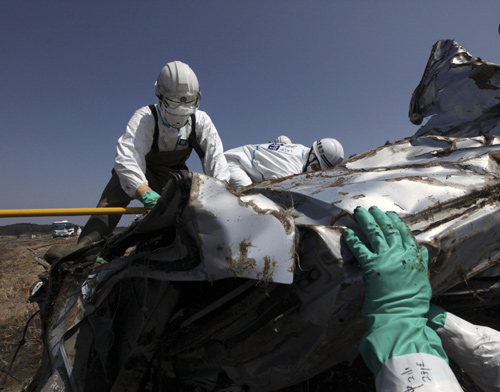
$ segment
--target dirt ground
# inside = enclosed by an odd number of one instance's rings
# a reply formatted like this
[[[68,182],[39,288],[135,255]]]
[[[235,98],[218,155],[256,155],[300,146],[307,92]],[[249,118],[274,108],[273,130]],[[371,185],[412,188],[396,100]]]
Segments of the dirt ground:
[[[45,269],[36,259],[41,259],[46,250],[52,245],[71,246],[76,243],[76,238],[61,238],[53,239],[51,235],[40,235],[34,238],[26,236],[0,238],[0,379],[0,387],[4,391],[21,391],[29,382],[38,368],[42,350],[42,344],[40,336],[41,328],[37,304],[28,302],[30,287],[38,281],[38,277]],[[23,346],[19,344],[23,337],[23,332],[26,327]],[[33,314],[34,316],[27,326],[28,321]],[[12,361],[17,351],[14,363]]]
[[[22,391],[28,384],[38,368],[42,351],[41,330],[40,319],[37,313],[38,305],[28,302],[30,287],[38,281],[38,275],[44,272],[42,256],[50,246],[73,246],[77,239],[54,239],[49,235],[33,238],[0,237],[0,391]],[[328,371],[315,377],[307,382],[292,388],[287,388],[286,392],[324,392],[328,391],[375,392],[373,377],[360,358],[351,364],[343,363]],[[500,329],[500,307],[460,316],[470,321]],[[481,392],[453,362],[452,367],[465,392]],[[20,345],[25,330],[24,344]]]

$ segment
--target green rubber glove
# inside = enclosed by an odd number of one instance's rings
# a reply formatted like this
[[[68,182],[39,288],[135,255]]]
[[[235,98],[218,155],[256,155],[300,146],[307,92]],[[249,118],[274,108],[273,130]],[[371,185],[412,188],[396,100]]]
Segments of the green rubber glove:
[[[365,298],[363,306],[363,316],[368,330],[363,337],[360,346],[360,352],[365,362],[372,372],[377,375],[383,363],[392,357],[416,353],[432,354],[448,361],[439,338],[433,330],[426,326],[427,319],[424,317],[428,310],[432,292],[427,273],[428,254],[426,248],[418,244],[409,229],[395,212],[385,214],[376,207],[370,207],[369,212],[359,206],[354,212],[357,221],[368,241],[366,246],[351,229],[346,229],[343,234],[343,238],[361,265],[365,284]]]
[[[160,195],[154,191],[151,190],[146,193],[142,196],[142,200],[141,200],[145,207],[150,210],[155,206],[157,202],[160,197]]]
[[[446,321],[447,316],[447,312],[442,308],[438,305],[430,304],[430,308],[426,316],[427,320],[427,325],[436,331],[440,328],[444,328]]]

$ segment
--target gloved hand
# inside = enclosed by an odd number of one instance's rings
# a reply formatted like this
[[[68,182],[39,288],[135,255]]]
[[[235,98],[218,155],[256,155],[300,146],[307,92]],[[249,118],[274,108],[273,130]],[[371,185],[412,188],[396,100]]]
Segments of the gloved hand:
[[[157,202],[160,197],[160,195],[154,191],[151,190],[146,193],[142,196],[141,200],[145,207],[150,210],[151,209],[155,206]]]
[[[446,356],[436,333],[426,326],[427,319],[423,316],[427,313],[432,292],[427,273],[428,254],[426,248],[418,244],[409,229],[395,212],[385,214],[376,207],[370,207],[369,212],[359,206],[354,212],[357,221],[368,241],[366,246],[351,229],[346,229],[342,236],[362,267],[365,285],[365,298],[363,308],[363,316],[368,330],[361,341],[360,352],[365,362],[376,376],[384,363],[391,358],[414,353],[424,353],[433,355],[447,361]]]

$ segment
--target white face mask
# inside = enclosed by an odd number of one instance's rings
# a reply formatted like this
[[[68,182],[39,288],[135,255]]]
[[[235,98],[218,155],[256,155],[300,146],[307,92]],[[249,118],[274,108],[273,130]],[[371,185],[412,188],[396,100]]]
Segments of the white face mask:
[[[184,126],[187,122],[190,115],[196,112],[196,106],[194,109],[188,106],[178,105],[174,111],[163,101],[158,98],[158,106],[160,110],[161,115],[164,121],[165,121],[171,126],[175,128],[180,128]]]
[[[180,128],[184,126],[188,122],[189,116],[180,116],[172,115],[168,113],[165,113],[164,117],[170,126],[171,126],[175,128]]]

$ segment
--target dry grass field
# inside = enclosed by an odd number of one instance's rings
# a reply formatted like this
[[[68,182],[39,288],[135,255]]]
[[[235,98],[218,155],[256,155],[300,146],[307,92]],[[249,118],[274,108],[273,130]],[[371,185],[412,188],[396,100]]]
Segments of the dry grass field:
[[[38,275],[44,271],[44,267],[35,260],[41,257],[51,245],[72,246],[77,239],[53,239],[51,235],[40,235],[35,238],[24,236],[17,238],[13,236],[0,238],[0,378],[0,387],[5,391],[20,391],[27,385],[38,368],[42,350],[42,345],[40,335],[40,319],[38,314],[33,317],[26,330],[25,343],[18,349],[27,322],[31,316],[37,312],[38,308],[37,304],[28,302],[30,288],[38,279]],[[12,360],[17,350],[18,351],[14,363]]]
[[[43,235],[35,238],[23,237],[0,237],[0,391],[22,391],[28,384],[38,368],[42,351],[40,316],[36,314],[26,328],[27,322],[38,310],[37,304],[28,302],[30,287],[38,281],[38,275],[46,271],[39,260],[51,245],[70,246],[76,244],[76,238],[62,239],[54,239],[49,235]],[[307,390],[313,392],[335,391],[374,392],[375,390],[372,376],[360,358],[352,364],[340,364],[335,368],[318,376],[307,386]],[[500,307],[460,315],[472,322],[500,329]],[[466,392],[480,392],[460,369],[452,364],[454,371]],[[19,345],[26,327],[25,342],[22,346]],[[303,387],[292,391],[304,391]],[[12,360],[17,351],[15,361]]]

